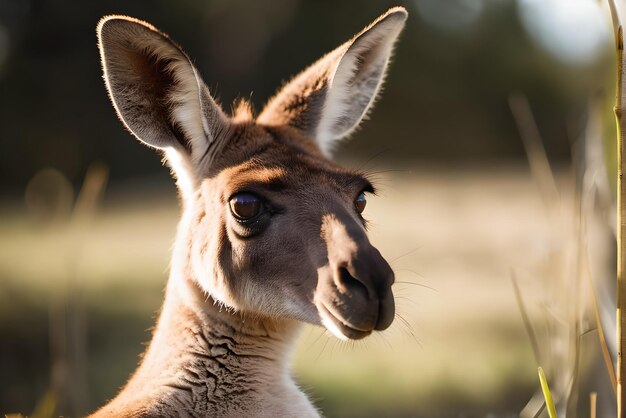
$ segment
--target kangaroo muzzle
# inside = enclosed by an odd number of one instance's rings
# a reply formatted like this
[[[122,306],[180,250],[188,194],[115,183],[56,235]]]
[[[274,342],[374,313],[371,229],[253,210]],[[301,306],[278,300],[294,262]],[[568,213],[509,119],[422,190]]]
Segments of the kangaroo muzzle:
[[[340,339],[360,339],[366,337],[373,331],[387,329],[393,321],[395,313],[395,304],[391,288],[394,281],[394,274],[390,266],[377,249],[370,244],[363,227],[350,218],[340,220],[336,215],[327,215],[322,223],[322,237],[326,241],[328,264],[318,270],[318,282],[314,300],[323,324]]]

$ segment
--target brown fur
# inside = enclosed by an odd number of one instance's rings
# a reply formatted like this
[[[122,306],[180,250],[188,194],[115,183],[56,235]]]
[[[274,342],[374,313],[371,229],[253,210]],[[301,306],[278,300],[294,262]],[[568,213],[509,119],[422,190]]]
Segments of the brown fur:
[[[98,29],[107,88],[122,122],[144,143],[163,150],[178,180],[184,208],[176,239],[165,300],[154,334],[138,369],[116,397],[92,416],[142,416],[297,417],[318,416],[317,412],[289,375],[289,358],[301,321],[324,326],[340,338],[358,339],[389,326],[395,314],[391,287],[394,276],[388,264],[368,240],[363,219],[355,208],[355,198],[373,188],[362,174],[341,168],[325,157],[315,125],[333,119],[325,113],[331,99],[345,93],[336,91],[339,82],[353,76],[357,90],[363,80],[370,86],[359,92],[371,105],[381,81],[392,46],[407,13],[396,7],[355,38],[322,60],[324,69],[306,86],[324,86],[314,94],[301,90],[297,105],[272,110],[275,99],[256,121],[250,105],[242,101],[235,107],[233,116],[228,119],[211,96],[184,52],[163,34],[143,22],[123,17],[104,18]],[[242,222],[232,213],[229,201],[242,193],[251,194],[265,202],[254,222]],[[346,123],[358,124],[369,104],[337,119],[343,130]],[[283,89],[291,98],[306,78],[301,75]],[[374,61],[373,66],[353,67],[356,54]],[[339,74],[346,59],[350,62],[347,72]]]

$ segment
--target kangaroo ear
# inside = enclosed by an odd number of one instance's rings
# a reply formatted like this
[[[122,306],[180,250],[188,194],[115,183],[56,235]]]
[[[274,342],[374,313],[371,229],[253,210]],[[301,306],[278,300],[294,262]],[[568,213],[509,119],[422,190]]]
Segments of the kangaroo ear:
[[[354,131],[373,104],[381,87],[394,45],[403,27],[408,14],[403,7],[395,7],[386,12],[353,38],[316,62],[284,86],[268,103],[257,119],[259,123],[270,125],[290,125],[315,138],[320,148],[329,157],[337,142]]]
[[[205,84],[183,50],[166,35],[147,23],[124,16],[107,16],[100,21],[97,28],[99,47],[107,90],[119,117],[130,131],[141,141],[153,147],[176,152],[178,157],[193,161],[200,158],[228,122],[227,117],[211,97]]]

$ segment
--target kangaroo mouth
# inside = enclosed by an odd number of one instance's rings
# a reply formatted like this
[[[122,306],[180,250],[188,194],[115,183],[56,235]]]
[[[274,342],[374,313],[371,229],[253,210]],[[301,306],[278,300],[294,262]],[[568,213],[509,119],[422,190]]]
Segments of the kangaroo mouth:
[[[334,335],[338,338],[344,340],[350,339],[355,340],[362,339],[368,336],[372,333],[372,329],[366,330],[355,328],[355,326],[347,323],[347,321],[332,313],[332,311],[325,306],[324,303],[318,303],[318,309],[323,325]]]

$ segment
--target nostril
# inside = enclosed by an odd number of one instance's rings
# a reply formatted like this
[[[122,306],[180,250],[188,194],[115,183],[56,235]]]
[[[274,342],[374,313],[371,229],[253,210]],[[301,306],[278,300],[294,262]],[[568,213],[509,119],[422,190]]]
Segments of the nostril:
[[[384,330],[388,328],[394,320],[395,316],[395,303],[392,292],[388,291],[383,298],[382,297],[379,303],[379,314],[375,328],[377,330]]]
[[[338,276],[339,286],[343,286],[345,289],[347,294],[361,293],[364,298],[369,298],[370,292],[367,286],[356,278],[351,275],[349,271],[345,267],[339,268]]]

